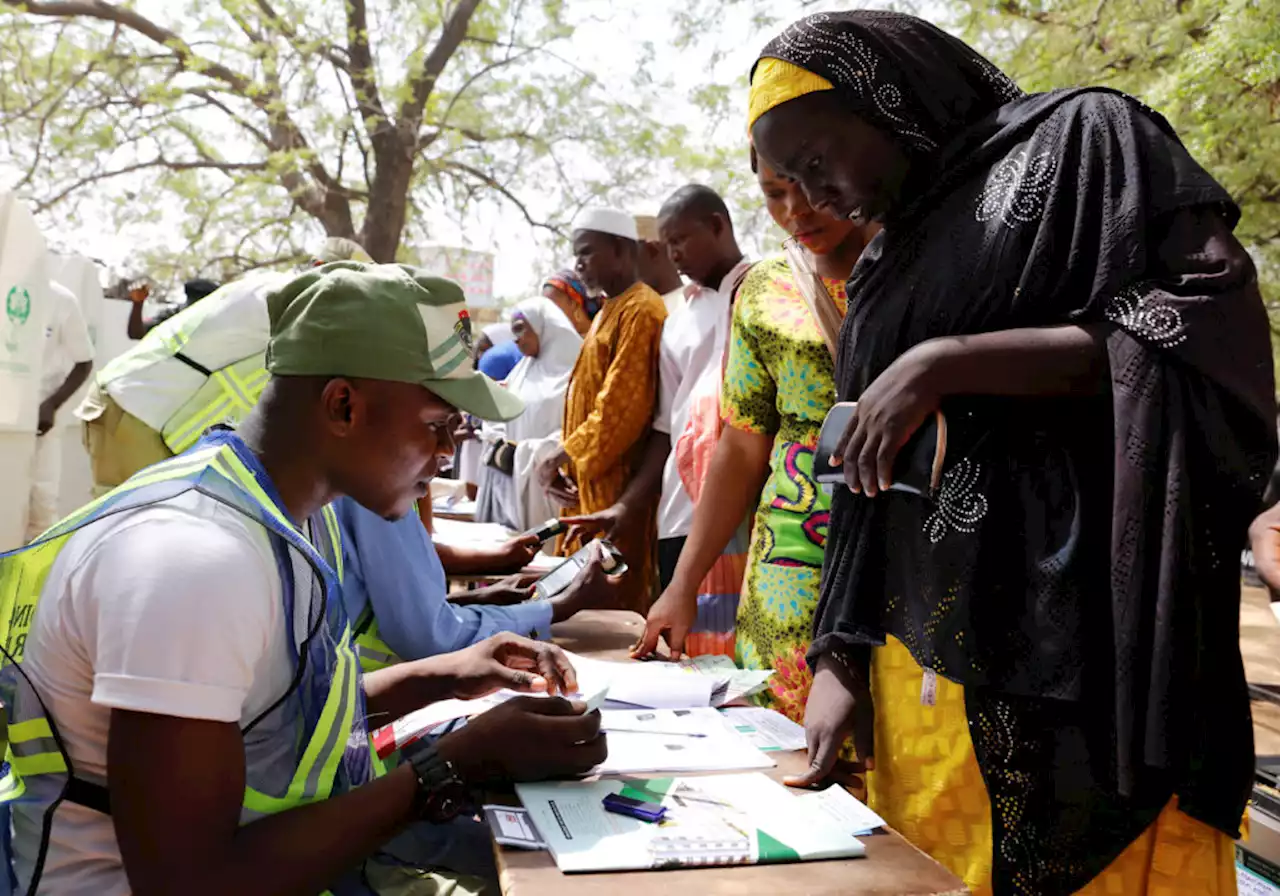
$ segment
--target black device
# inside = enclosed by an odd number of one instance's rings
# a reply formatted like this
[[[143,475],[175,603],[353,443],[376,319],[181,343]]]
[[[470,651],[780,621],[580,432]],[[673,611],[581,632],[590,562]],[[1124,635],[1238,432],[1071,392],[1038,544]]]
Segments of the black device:
[[[550,519],[539,526],[527,531],[520,536],[521,539],[531,536],[538,537],[539,543],[543,543],[562,534],[567,531],[567,527],[560,519]]]

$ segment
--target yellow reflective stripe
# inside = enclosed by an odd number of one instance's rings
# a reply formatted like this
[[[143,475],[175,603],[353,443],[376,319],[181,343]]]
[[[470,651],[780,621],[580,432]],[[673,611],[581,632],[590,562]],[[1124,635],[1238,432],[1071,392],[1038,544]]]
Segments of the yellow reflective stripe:
[[[348,738],[342,732],[350,733],[353,725],[359,677],[356,673],[356,658],[349,645],[349,629],[336,649],[337,665],[335,676],[342,680],[345,693],[339,706],[330,707],[328,699],[317,726],[317,732],[335,726],[339,734],[320,768],[319,786],[315,793],[315,798],[326,799],[331,794],[338,767],[346,748]],[[304,753],[304,766],[308,757]]]
[[[52,737],[52,729],[47,719],[43,716],[8,725],[8,738],[10,743],[19,743],[35,739]]]
[[[367,629],[355,638],[355,642],[362,670],[367,674],[401,662],[401,658],[396,654],[394,650],[381,639],[378,626],[375,619]]]
[[[241,406],[244,411],[250,411],[256,402],[255,398],[251,397],[245,385],[237,376],[233,367],[226,367],[213,372],[213,378],[230,398]]]
[[[222,393],[216,402],[203,406],[190,417],[174,426],[174,431],[166,438],[166,444],[176,452],[184,451],[191,445],[196,443],[205,430],[225,418],[232,402],[228,396]]]
[[[0,803],[11,801],[19,798],[25,794],[26,790],[25,780],[11,771],[0,780]]]
[[[233,450],[228,450],[213,461],[213,466],[229,479],[239,484],[261,507],[266,512],[286,529],[295,533],[305,540],[303,536],[261,487],[252,473],[243,463]]]
[[[287,791],[283,797],[273,797],[247,787],[242,804],[249,811],[261,814],[272,814],[312,801],[326,798],[330,795],[338,766],[344,753],[353,721],[357,694],[358,676],[354,673],[355,658],[349,647],[349,627],[337,647],[334,675],[322,712]],[[330,748],[325,751],[326,742]]]
[[[68,768],[62,754],[45,752],[27,756],[15,755],[10,759],[13,770],[23,777],[41,774],[66,773]]]
[[[336,514],[331,505],[327,505],[322,508],[321,514],[326,526],[334,557],[335,571],[340,584],[344,574],[343,567],[342,544],[339,525]]]

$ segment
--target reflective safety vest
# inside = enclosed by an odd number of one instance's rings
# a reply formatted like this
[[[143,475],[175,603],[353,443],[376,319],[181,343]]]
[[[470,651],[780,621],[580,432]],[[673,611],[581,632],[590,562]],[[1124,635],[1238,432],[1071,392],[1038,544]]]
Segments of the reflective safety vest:
[[[295,641],[295,675],[290,690],[267,712],[250,723],[249,729],[278,708],[295,723],[293,771],[248,766],[241,823],[341,793],[375,776],[365,724],[366,713],[357,660],[351,645],[351,628],[339,592],[341,553],[339,527],[331,507],[312,517],[315,546],[293,526],[277,499],[256,457],[230,432],[215,432],[189,453],[146,469],[109,494],[69,516],[30,545],[0,557],[0,691],[8,717],[8,745],[0,783],[0,802],[51,813],[64,799],[109,812],[106,783],[77,776],[57,726],[22,669],[25,644],[47,578],[59,552],[75,532],[104,517],[170,500],[193,489],[222,503],[262,526],[270,541],[281,577],[284,619],[294,621],[297,607],[313,622]],[[295,587],[293,558],[302,558],[315,572],[311,592]],[[46,824],[28,892],[36,892],[51,825]]]
[[[225,286],[152,328],[134,348],[107,364],[98,375],[98,382],[124,409],[157,430],[175,455],[192,447],[213,424],[237,425],[256,404],[269,377],[265,367],[265,352],[269,336],[269,323],[265,295],[284,279],[278,275],[251,277]],[[117,384],[121,394],[116,397],[112,384]]]
[[[357,621],[354,634],[354,642],[362,671],[366,674],[388,667],[403,661],[381,638],[380,631],[371,606],[366,606]]]
[[[208,378],[200,388],[166,423],[160,432],[168,448],[176,454],[181,453],[197,442],[208,429],[217,424],[238,425],[255,406],[269,378],[264,351],[220,369],[207,372]]]

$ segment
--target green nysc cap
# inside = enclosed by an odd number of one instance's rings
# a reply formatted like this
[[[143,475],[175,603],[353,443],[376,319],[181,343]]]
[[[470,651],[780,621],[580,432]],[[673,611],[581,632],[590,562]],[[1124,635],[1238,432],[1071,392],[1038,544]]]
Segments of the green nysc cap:
[[[271,333],[266,355],[267,369],[274,375],[350,377],[418,384],[465,412],[486,420],[505,421],[520,415],[524,402],[488,377],[473,370],[471,324],[460,285],[407,265],[348,262],[330,263],[301,274],[267,297]]]

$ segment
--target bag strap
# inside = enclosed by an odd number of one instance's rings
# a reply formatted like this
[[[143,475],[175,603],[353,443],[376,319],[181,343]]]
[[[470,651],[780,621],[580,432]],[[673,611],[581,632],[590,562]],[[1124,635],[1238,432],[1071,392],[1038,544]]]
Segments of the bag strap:
[[[810,252],[794,239],[790,238],[783,243],[786,257],[798,289],[810,311],[827,346],[834,364],[837,357],[840,330],[843,322],[843,317],[831,297],[821,276],[817,274]]]

